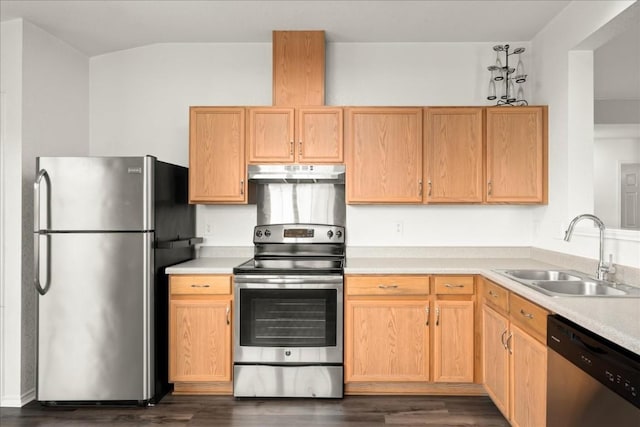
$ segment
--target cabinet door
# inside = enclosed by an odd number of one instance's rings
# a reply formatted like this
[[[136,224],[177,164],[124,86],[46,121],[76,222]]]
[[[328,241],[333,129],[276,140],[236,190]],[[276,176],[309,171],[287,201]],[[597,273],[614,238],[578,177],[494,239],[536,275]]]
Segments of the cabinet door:
[[[486,127],[487,149],[486,159],[487,171],[487,184],[486,201],[490,203],[547,203],[547,108],[542,106],[536,107],[497,107],[487,108]]]
[[[345,382],[364,381],[429,381],[429,350],[428,301],[406,301],[370,300],[368,301],[348,301],[346,305],[345,322]]]
[[[262,108],[250,108],[249,113],[248,136],[248,162],[253,163],[290,163],[294,161],[294,108],[282,108],[264,107]]]
[[[325,85],[325,38],[324,31],[273,31],[273,105],[281,106],[302,105],[324,105]]]
[[[509,387],[509,354],[503,343],[509,327],[508,319],[487,306],[483,305],[482,320],[483,324],[482,331],[483,376],[485,389],[496,405],[506,418],[509,418],[509,400],[510,396]]]
[[[483,199],[483,108],[425,108],[425,165],[426,201],[430,203],[480,203]]]
[[[297,149],[297,161],[303,163],[343,163],[343,112],[341,108],[326,108],[318,107],[316,108],[302,108],[298,109],[297,127],[296,131],[298,144]]]
[[[529,427],[546,426],[546,391],[547,369],[547,350],[546,346],[537,341],[517,326],[512,323],[511,328],[512,337],[509,343],[512,352],[510,365],[511,379],[511,422],[513,426]]]
[[[230,203],[241,203],[246,202],[245,184],[246,180],[245,153],[245,112],[244,108],[202,107],[190,107],[189,155],[189,198],[191,203],[223,202]]]
[[[169,381],[174,382],[231,381],[231,335],[230,316],[231,300],[211,300],[172,300],[170,304],[169,339]]]
[[[437,300],[435,304],[434,357],[434,382],[473,382],[474,376],[474,301],[461,301],[451,300],[443,301]]]
[[[422,203],[422,110],[418,108],[353,108],[347,110],[347,180],[346,187],[348,203]]]

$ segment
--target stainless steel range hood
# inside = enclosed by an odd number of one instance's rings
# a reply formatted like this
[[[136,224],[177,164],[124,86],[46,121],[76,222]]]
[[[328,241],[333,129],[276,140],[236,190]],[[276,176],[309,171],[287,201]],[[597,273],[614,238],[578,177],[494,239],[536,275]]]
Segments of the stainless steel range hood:
[[[248,165],[248,180],[258,184],[279,183],[317,183],[344,184],[345,176],[345,165],[302,165],[296,164],[294,165]]]

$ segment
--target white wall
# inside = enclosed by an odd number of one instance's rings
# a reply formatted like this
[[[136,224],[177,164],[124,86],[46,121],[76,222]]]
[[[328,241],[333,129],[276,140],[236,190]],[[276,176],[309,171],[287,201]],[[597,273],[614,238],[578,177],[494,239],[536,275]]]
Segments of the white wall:
[[[594,50],[594,73],[595,77],[594,96],[596,100],[640,100],[640,53],[640,20],[636,20],[629,28]]]
[[[594,122],[597,124],[619,124],[640,123],[640,99],[617,99],[597,100],[594,101]]]
[[[163,160],[188,165],[188,106],[193,105],[271,105],[271,44],[161,44],[118,52],[91,58],[91,155],[130,155],[153,154]],[[489,73],[485,68],[495,61],[494,43],[329,43],[326,50],[326,104],[334,105],[489,105],[485,99]],[[387,245],[435,246],[440,245],[531,245],[534,224],[531,207],[505,206],[350,206],[347,211],[348,244],[352,246]],[[198,206],[198,234],[206,237],[205,245],[228,246],[252,246],[252,228],[256,222],[255,206]],[[403,222],[403,233],[396,233],[393,222]],[[513,42],[514,46],[531,47],[528,43]]]
[[[0,149],[2,168],[0,188],[2,199],[2,219],[0,233],[2,244],[0,295],[1,299],[0,310],[0,406],[20,406],[21,400],[21,303],[21,215],[22,209],[21,202],[22,128],[22,49],[23,39],[22,32],[23,24],[22,20],[13,20],[0,23],[0,91],[2,95],[2,104],[0,133],[2,132]]]
[[[532,40],[534,67],[533,74],[537,76],[535,90],[537,103],[549,104],[549,205],[538,209],[535,216],[540,225],[533,245],[543,248],[596,259],[598,251],[598,239],[595,233],[588,232],[589,236],[576,236],[569,244],[561,240],[561,231],[573,217],[581,213],[593,212],[593,51],[596,46],[589,48],[581,44],[635,2],[629,1],[610,1],[588,2],[573,1]],[[640,267],[640,243],[637,239],[625,240],[607,238],[604,252],[614,254],[614,262],[626,265]]]
[[[3,204],[3,210],[12,224],[11,231],[5,222],[6,232],[17,233],[4,235],[4,245],[12,248],[5,253],[4,265],[7,270],[3,278],[6,311],[19,312],[19,324],[2,322],[2,335],[6,338],[18,334],[18,345],[2,345],[7,359],[2,367],[2,406],[20,406],[35,397],[36,313],[36,295],[33,285],[33,181],[35,174],[35,156],[87,155],[89,151],[89,63],[87,57],[29,22],[18,21],[2,22],[3,36],[2,54],[3,92],[5,92],[5,63],[13,72],[10,81],[6,81],[7,98],[17,92],[19,101],[7,102],[7,114],[13,118],[7,123],[20,129],[19,133],[9,136],[5,149],[19,151],[18,155],[7,156],[6,161],[12,161],[9,167],[3,170],[6,194],[12,198],[12,203]],[[5,52],[5,32],[13,42],[9,51]]]
[[[621,186],[620,164],[640,163],[640,125],[598,125],[595,130],[594,151],[594,206],[595,214],[606,224],[614,228],[620,228],[621,218]]]

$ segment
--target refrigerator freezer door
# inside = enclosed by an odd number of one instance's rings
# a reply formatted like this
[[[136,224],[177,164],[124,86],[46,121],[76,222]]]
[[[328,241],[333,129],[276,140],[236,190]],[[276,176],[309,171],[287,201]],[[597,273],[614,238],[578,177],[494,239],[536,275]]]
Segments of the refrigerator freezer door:
[[[36,191],[36,196],[39,201],[39,231],[129,231],[154,230],[154,176],[155,158],[150,156],[143,157],[39,157],[36,162],[36,174],[46,171],[49,180],[42,180]]]
[[[55,233],[40,236],[41,259],[50,259],[50,265],[41,264],[41,276],[50,274],[50,286],[46,294],[38,297],[38,353],[37,400],[50,402],[73,401],[146,401],[154,395],[153,373],[155,368],[153,355],[154,337],[153,314],[154,300],[153,285],[153,257],[152,253],[153,233]],[[50,246],[50,258],[43,252]]]

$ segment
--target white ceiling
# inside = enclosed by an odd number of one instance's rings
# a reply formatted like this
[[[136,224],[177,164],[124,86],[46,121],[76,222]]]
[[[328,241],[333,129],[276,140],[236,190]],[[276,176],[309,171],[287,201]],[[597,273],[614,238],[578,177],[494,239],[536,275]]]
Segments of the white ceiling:
[[[325,30],[328,42],[506,42],[529,41],[570,2],[568,1],[521,0],[485,1],[478,0],[460,1],[324,1],[320,0],[258,1],[149,1],[86,0],[26,1],[1,0],[0,5],[0,20],[24,18],[90,56],[162,42],[271,42],[272,30]]]

